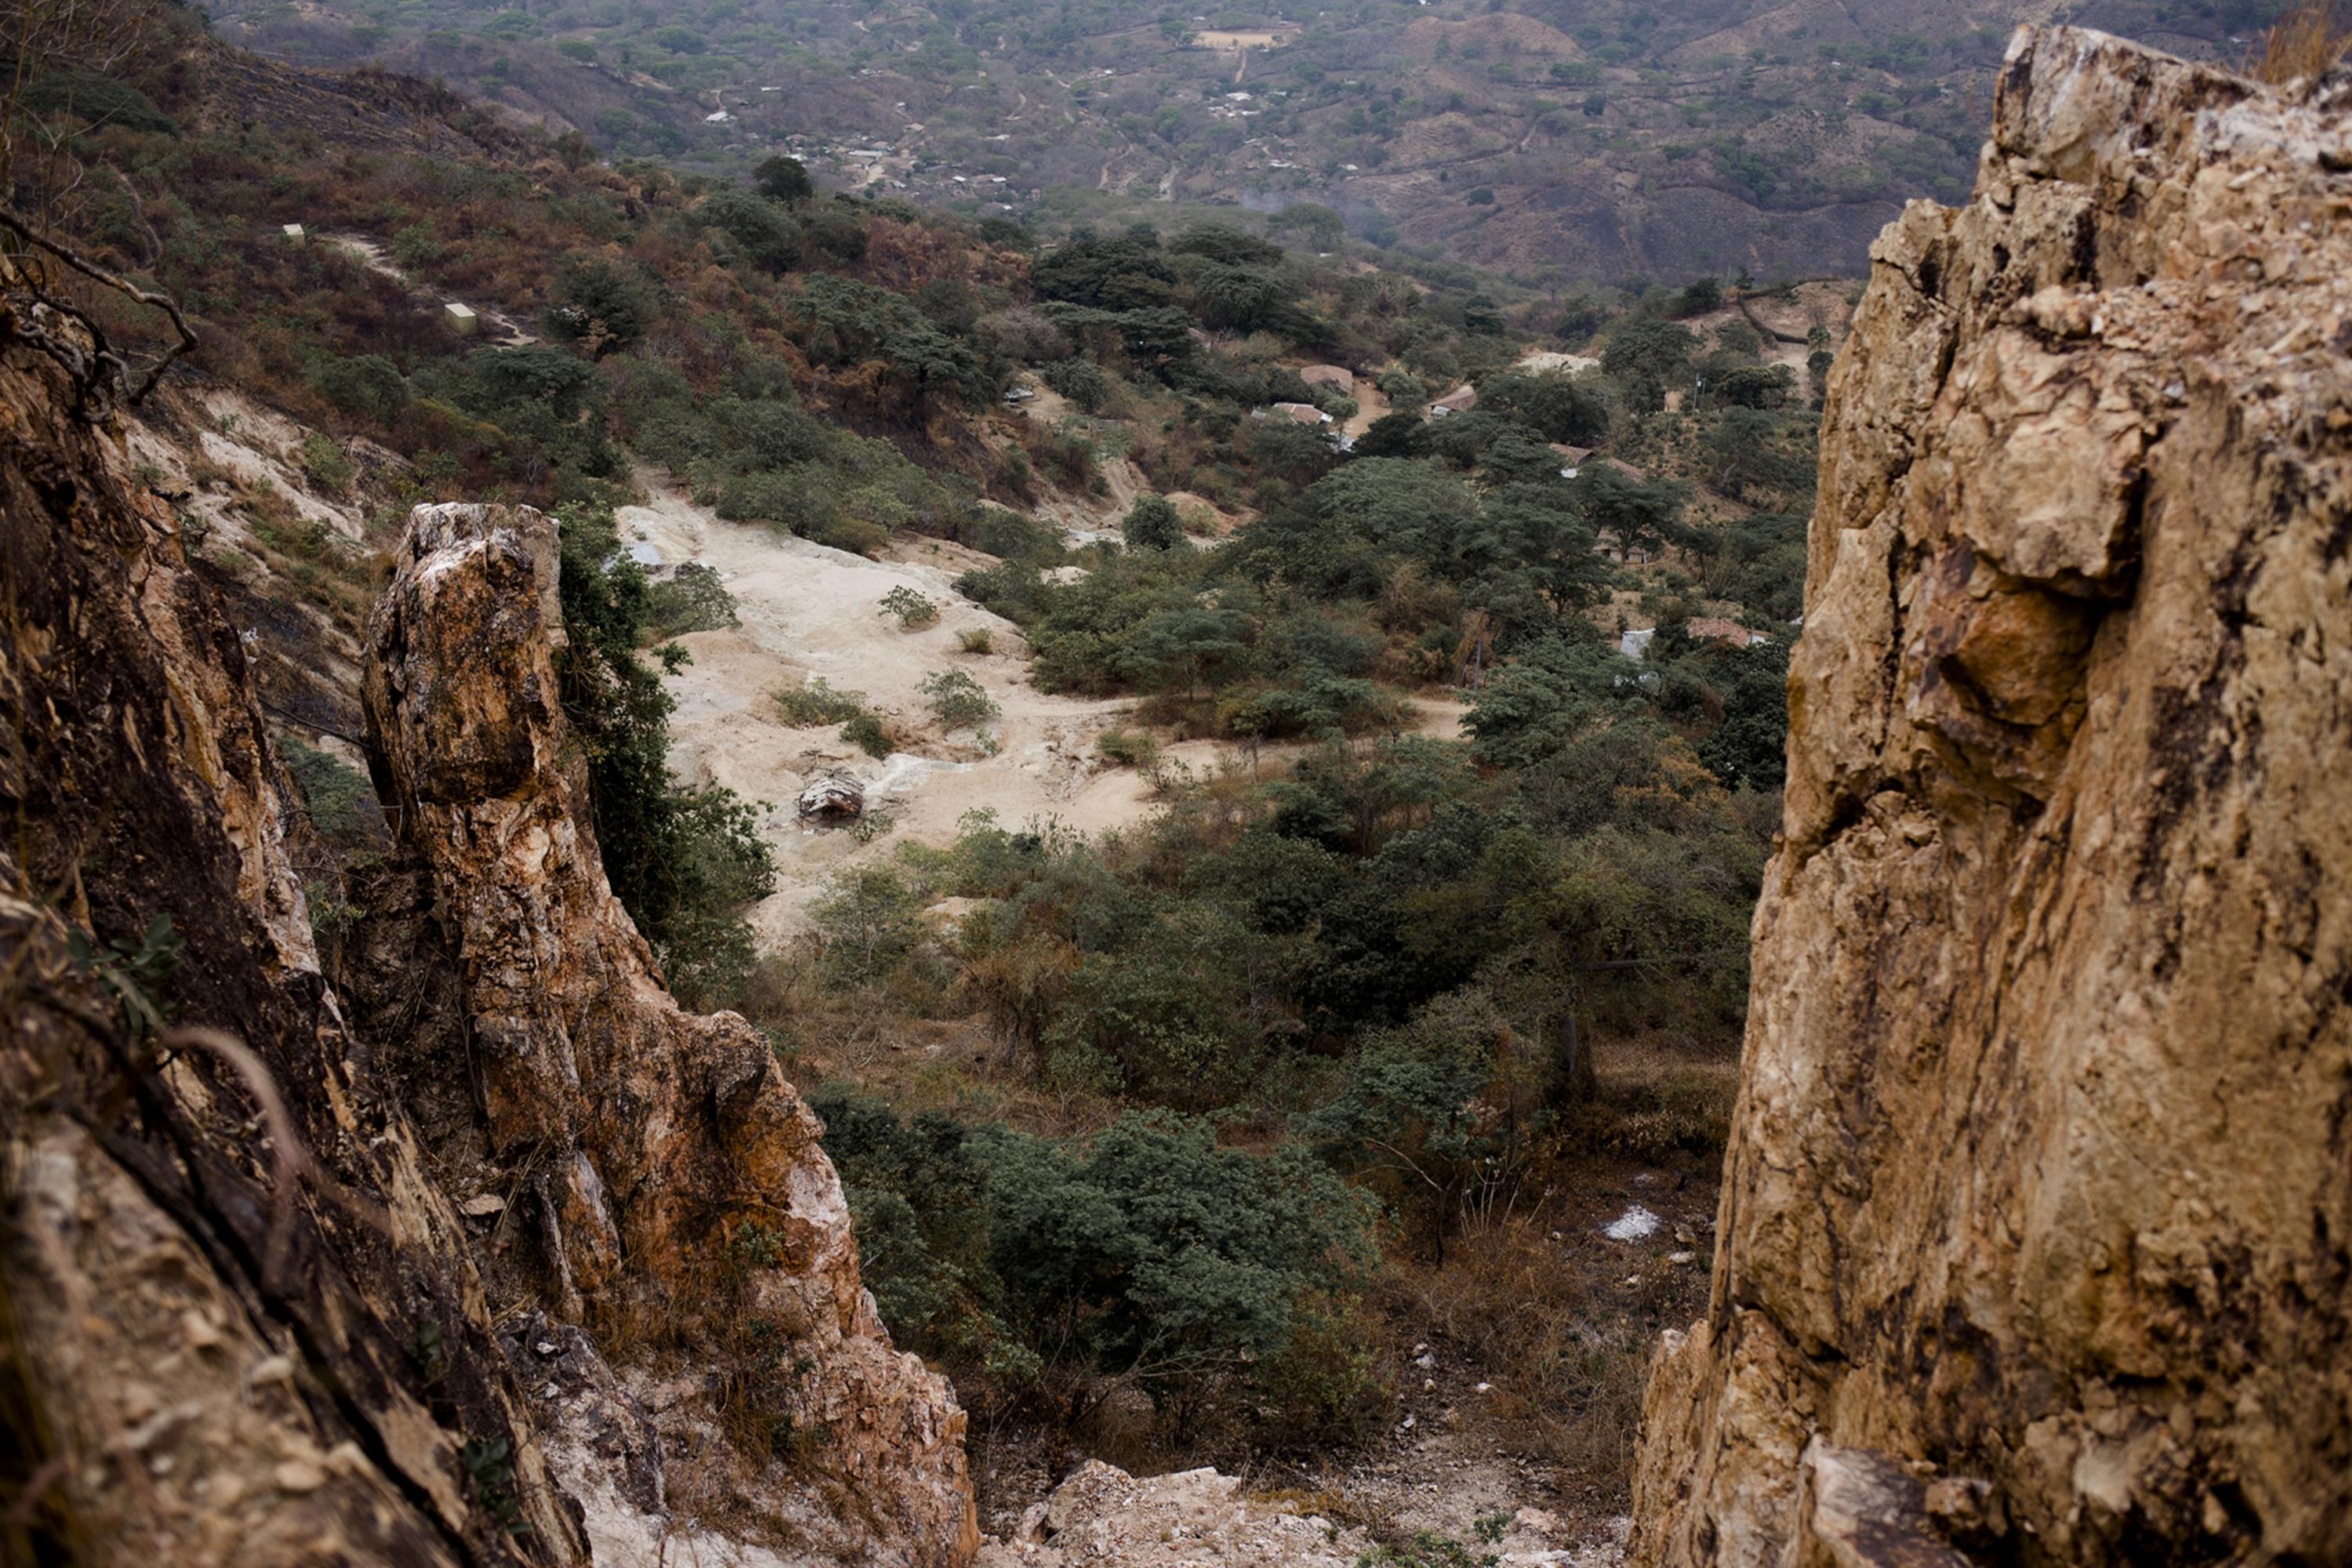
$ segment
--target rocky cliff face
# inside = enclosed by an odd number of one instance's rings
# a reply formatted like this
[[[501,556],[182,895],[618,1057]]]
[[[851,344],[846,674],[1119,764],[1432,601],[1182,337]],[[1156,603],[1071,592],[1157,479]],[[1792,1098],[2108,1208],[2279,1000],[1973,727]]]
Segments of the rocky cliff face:
[[[938,1563],[968,1557],[979,1542],[961,1445],[964,1419],[944,1381],[891,1346],[865,1290],[841,1184],[818,1142],[821,1125],[778,1073],[769,1044],[740,1016],[682,1014],[662,986],[646,945],[610,889],[588,826],[583,764],[562,717],[554,658],[562,644],[556,523],[530,509],[446,504],[416,509],[373,620],[365,701],[394,817],[425,867],[452,948],[493,1162],[530,1173],[524,1177],[555,1311],[618,1337],[688,1352],[761,1336],[750,1398],[764,1429],[788,1428],[800,1452],[789,1483],[747,1466],[736,1489],[807,1489],[793,1522],[846,1555],[875,1545],[898,1560]],[[674,1426],[691,1426],[731,1393],[706,1387]],[[634,1537],[645,1528],[624,1509],[591,1526]],[[583,1456],[570,1466],[592,1488],[597,1465]]]
[[[680,1015],[605,884],[580,806],[554,689],[553,525],[535,514],[466,507],[419,512],[377,625],[382,658],[368,684],[381,773],[404,838],[383,885],[411,892],[411,919],[379,921],[348,995],[324,980],[289,847],[300,838],[238,631],[186,557],[168,508],[131,486],[108,369],[90,337],[0,258],[0,1560],[294,1563],[961,1563],[977,1546],[957,1407],[942,1382],[890,1347],[862,1289],[843,1198],[811,1116],[740,1019]]]
[[[332,1561],[464,1563],[583,1561],[584,1542],[550,1479],[529,1412],[496,1341],[465,1224],[431,1180],[408,1115],[323,982],[289,845],[292,826],[238,632],[190,567],[169,510],[121,482],[127,458],[89,341],[0,260],[0,1558],[14,1562],[236,1563],[249,1568]]]
[[[2084,31],[2026,30],[2011,51],[1973,204],[1959,211],[1917,203],[1878,242],[1871,287],[1832,387],[1803,638],[1794,656],[1786,831],[1758,916],[1749,1037],[1708,1315],[1660,1357],[1647,1401],[1633,1557],[1641,1563],[2347,1562],[2352,1548],[2352,79],[2267,90]]]

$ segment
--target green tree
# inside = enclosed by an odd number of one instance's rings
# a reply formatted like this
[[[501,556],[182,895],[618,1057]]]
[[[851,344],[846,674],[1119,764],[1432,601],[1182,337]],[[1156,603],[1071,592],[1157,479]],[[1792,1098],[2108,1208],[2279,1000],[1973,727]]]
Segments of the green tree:
[[[755,169],[752,181],[754,187],[768,199],[790,205],[800,205],[813,200],[816,194],[816,187],[805,166],[799,159],[785,154],[773,154],[763,160]]]
[[[1121,522],[1122,538],[1130,549],[1165,551],[1181,547],[1184,538],[1181,521],[1173,504],[1161,495],[1149,494],[1138,497]]]
[[[834,876],[825,892],[810,906],[810,916],[822,945],[823,962],[829,973],[848,984],[864,984],[883,980],[912,954],[922,940],[921,900],[905,878],[892,867],[869,863],[843,868]]]
[[[961,669],[949,669],[929,675],[918,684],[937,718],[948,729],[975,729],[998,714],[999,706],[971,674]]]
[[[750,807],[723,788],[683,789],[667,771],[667,720],[675,702],[640,655],[653,609],[646,577],[619,543],[609,512],[575,506],[562,512],[560,594],[567,639],[558,661],[564,710],[586,758],[591,806],[604,865],[613,888],[660,958],[672,988],[688,1006],[722,1005],[741,989],[752,959],[750,932],[738,910],[773,889],[773,863]],[[664,666],[675,668],[686,656],[673,645],[662,650]]]
[[[799,225],[774,204],[741,187],[723,187],[709,194],[689,216],[697,225],[726,233],[753,263],[772,273],[781,273],[799,268],[804,259],[804,244]]]
[[[394,363],[381,355],[368,354],[347,358],[322,353],[306,361],[303,374],[331,402],[347,412],[362,414],[380,424],[388,423],[408,405],[409,387]]]
[[[1040,298],[1116,310],[1129,310],[1166,305],[1173,296],[1178,275],[1164,254],[1129,237],[1074,238],[1041,258],[1031,268],[1031,284]]]
[[[1654,316],[1634,315],[1619,321],[1602,353],[1602,370],[1623,389],[1630,404],[1638,408],[1654,411],[1663,405],[1665,388],[1686,381],[1697,340],[1686,327]]]
[[[1672,303],[1672,314],[1679,319],[1708,313],[1721,307],[1723,300],[1723,289],[1719,279],[1709,277],[1696,279],[1678,292]]]
[[[1748,407],[1735,406],[1723,409],[1713,417],[1701,445],[1710,485],[1737,500],[1746,500],[1761,490],[1794,500],[1810,493],[1815,481],[1815,465],[1809,451],[1792,446],[1790,426],[1782,416]],[[1802,415],[1792,417],[1801,422],[1811,418]]]
[[[1190,602],[1156,611],[1133,628],[1111,661],[1115,671],[1134,684],[1147,689],[1170,689],[1181,685],[1188,699],[1197,699],[1203,680],[1214,685],[1234,678],[1244,669],[1249,654],[1241,616],[1232,611]]]
[[[553,292],[555,302],[544,316],[550,334],[566,342],[578,342],[597,356],[635,347],[657,317],[660,304],[655,288],[634,265],[591,254],[568,257],[557,268]]]
[[[1300,202],[1286,207],[1269,218],[1268,228],[1277,233],[1295,235],[1306,244],[1318,249],[1331,249],[1345,235],[1345,222],[1340,214],[1330,207],[1313,203]]]
[[[1610,420],[1607,401],[1591,383],[1559,374],[1529,374],[1508,371],[1483,378],[1476,385],[1479,407],[1515,416],[1542,433],[1547,440],[1586,447],[1597,445],[1609,433]]]
[[[1039,1342],[1064,1347],[1102,1370],[1155,1380],[1240,1373],[1277,1354],[1290,1342],[1302,1294],[1344,1285],[1370,1261],[1371,1203],[1295,1147],[1264,1157],[1220,1146],[1209,1123],[1157,1111],[1129,1113],[1098,1133],[1081,1152],[1010,1130],[985,1129],[974,1133],[975,1152],[986,1171],[992,1214],[991,1263],[1005,1284],[1012,1320],[1030,1323]]]
[[[1483,994],[1454,993],[1429,1005],[1403,1027],[1372,1033],[1364,1039],[1338,1094],[1294,1124],[1294,1135],[1421,1222],[1442,1265],[1445,1240],[1479,1188],[1516,1177],[1527,1138],[1540,1124],[1511,1114],[1526,1096],[1508,1079],[1539,1073],[1541,1065],[1526,1059],[1518,1034]]]
[[[1099,409],[1109,394],[1110,380],[1097,363],[1088,358],[1074,357],[1047,365],[1042,373],[1042,378],[1050,388],[1083,412],[1093,413]]]
[[[1705,391],[1708,402],[1753,409],[1773,409],[1786,405],[1793,390],[1794,377],[1786,366],[1748,365],[1737,367],[1715,375]]]
[[[1276,267],[1286,258],[1281,246],[1257,237],[1230,225],[1204,223],[1183,231],[1170,241],[1167,248],[1171,254],[1199,256],[1230,267]]]

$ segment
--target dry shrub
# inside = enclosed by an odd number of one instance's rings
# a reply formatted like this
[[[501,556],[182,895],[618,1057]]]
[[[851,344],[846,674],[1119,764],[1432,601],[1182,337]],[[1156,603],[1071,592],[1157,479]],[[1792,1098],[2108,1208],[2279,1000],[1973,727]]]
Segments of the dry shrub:
[[[1572,1141],[1588,1152],[1633,1160],[1654,1166],[1712,1168],[1722,1159],[1739,1083],[1737,1058],[1699,1057],[1651,1041],[1620,1039],[1596,1052],[1597,1096],[1570,1113],[1566,1128]]]
[[[2269,28],[2247,63],[2245,73],[2259,80],[2278,85],[2318,77],[2343,61],[2352,47],[2352,19],[2340,16],[2338,0],[2304,0]]]
[[[1591,1489],[1602,1507],[1622,1509],[1630,1495],[1631,1459],[1656,1321],[1687,1320],[1705,1293],[1705,1275],[1668,1276],[1643,1267],[1644,1285],[1631,1291],[1622,1285],[1629,1259],[1612,1253],[1554,1242],[1539,1219],[1470,1226],[1449,1247],[1443,1268],[1393,1257],[1380,1278],[1381,1303],[1401,1331],[1440,1345],[1448,1360],[1477,1369],[1494,1385],[1484,1410],[1509,1446],[1557,1464],[1569,1479]]]

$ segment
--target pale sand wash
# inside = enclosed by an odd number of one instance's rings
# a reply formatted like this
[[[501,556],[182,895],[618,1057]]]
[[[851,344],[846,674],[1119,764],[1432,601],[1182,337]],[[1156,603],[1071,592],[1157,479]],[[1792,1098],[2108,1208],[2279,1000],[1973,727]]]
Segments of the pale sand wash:
[[[678,705],[671,720],[670,767],[688,783],[723,784],[756,806],[761,835],[777,854],[778,890],[751,912],[761,947],[772,951],[805,927],[806,910],[838,868],[888,858],[901,840],[945,847],[966,813],[987,808],[1007,827],[1049,819],[1090,835],[1141,822],[1155,810],[1153,785],[1137,770],[1109,765],[1093,750],[1097,737],[1129,713],[1131,701],[1053,696],[1028,683],[1027,648],[1017,627],[955,594],[954,577],[990,558],[911,535],[894,542],[891,560],[870,560],[757,525],[724,521],[647,474],[638,476],[650,502],[617,510],[624,543],[651,546],[668,567],[694,560],[717,569],[735,599],[740,629],[684,636],[694,662],[667,682]],[[772,694],[815,678],[866,696],[911,742],[911,749],[877,761],[841,739],[838,726],[791,727],[777,710]],[[855,774],[896,817],[897,830],[864,846],[846,831],[804,827],[795,810],[800,790],[819,773],[836,769]],[[971,673],[1003,710],[986,728],[1000,747],[991,757],[970,731],[942,735],[918,688],[928,674],[952,668]],[[903,631],[877,607],[883,595],[903,584],[940,605],[940,619],[921,630]],[[1202,773],[1244,764],[1231,747],[1204,741],[1162,747],[1161,756]],[[1412,731],[1453,737],[1463,710],[1458,703],[1426,698],[1413,704]],[[992,633],[994,651],[985,656],[961,652],[957,634],[976,627]],[[1287,748],[1266,747],[1262,764]]]
[[[667,682],[678,703],[671,722],[671,767],[685,781],[723,784],[756,805],[762,836],[777,852],[778,891],[754,910],[751,921],[764,949],[790,939],[834,870],[856,861],[887,859],[902,837],[937,846],[951,842],[964,813],[988,807],[1008,826],[1051,817],[1089,833],[1136,820],[1149,812],[1150,784],[1131,770],[1106,770],[1093,753],[1094,742],[1128,704],[1046,695],[1026,683],[1025,647],[1016,626],[955,595],[952,580],[974,557],[945,545],[932,561],[873,561],[755,525],[725,522],[688,500],[648,484],[652,503],[618,510],[623,540],[652,543],[667,565],[696,560],[717,569],[736,600],[741,628],[681,637],[695,661]],[[918,749],[877,761],[841,739],[838,726],[791,727],[777,710],[772,694],[816,678],[866,696]],[[836,768],[866,783],[869,802],[895,812],[898,831],[862,847],[849,832],[803,827],[794,803],[807,781]],[[1003,710],[988,727],[1001,749],[987,756],[969,731],[942,736],[917,689],[927,675],[953,667],[972,675]],[[884,595],[903,584],[940,604],[942,615],[931,626],[908,632],[877,608]],[[996,651],[985,657],[961,652],[956,634],[975,627],[992,632]]]

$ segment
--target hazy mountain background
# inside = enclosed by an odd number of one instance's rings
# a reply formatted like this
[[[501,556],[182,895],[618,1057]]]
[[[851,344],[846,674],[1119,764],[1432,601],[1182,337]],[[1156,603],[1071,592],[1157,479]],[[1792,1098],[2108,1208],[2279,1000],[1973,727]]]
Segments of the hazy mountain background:
[[[827,184],[1027,216],[1114,214],[1126,201],[1236,203],[1267,211],[1307,202],[1337,210],[1357,235],[1541,280],[1859,275],[1870,238],[1909,197],[1958,198],[1967,188],[2007,34],[2018,22],[2064,19],[2117,31],[2187,55],[2235,58],[2278,7],[2272,0],[2099,0],[2070,7],[2035,0],[1799,0],[1775,6],[1741,0],[1353,0],[1328,7],[1218,9],[1079,0],[960,0],[878,5],[814,0],[229,0],[215,9],[226,37],[301,64],[372,62],[444,79],[521,121],[580,132],[605,152],[736,170],[779,148],[800,152]]]

